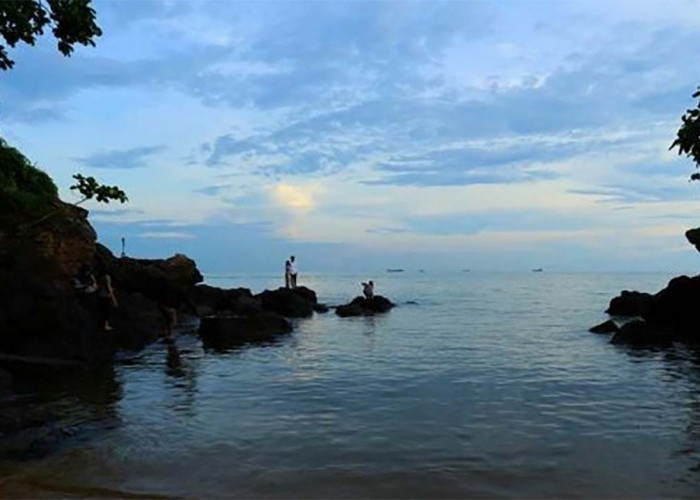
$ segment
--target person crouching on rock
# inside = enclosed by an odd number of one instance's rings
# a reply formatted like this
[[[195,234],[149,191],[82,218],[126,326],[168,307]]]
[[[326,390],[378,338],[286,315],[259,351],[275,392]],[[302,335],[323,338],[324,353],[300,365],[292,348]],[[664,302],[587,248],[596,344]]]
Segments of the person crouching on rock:
[[[110,314],[113,308],[116,309],[118,305],[114,293],[112,286],[111,279],[104,264],[100,262],[97,267],[97,274],[96,278],[99,313],[104,326],[104,331],[109,331],[113,329],[109,324],[109,320]]]
[[[363,293],[366,299],[372,299],[374,296],[374,284],[372,280],[370,280],[370,281],[362,283],[363,291]]]

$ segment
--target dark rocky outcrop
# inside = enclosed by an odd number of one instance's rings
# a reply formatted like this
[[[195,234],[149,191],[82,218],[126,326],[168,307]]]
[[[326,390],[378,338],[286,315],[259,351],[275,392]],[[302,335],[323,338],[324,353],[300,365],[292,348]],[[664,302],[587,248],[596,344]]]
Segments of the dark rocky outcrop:
[[[700,228],[694,228],[686,231],[685,235],[687,240],[700,252]]]
[[[618,331],[618,326],[612,320],[608,320],[601,323],[590,328],[588,332],[605,334],[614,333]]]
[[[665,288],[653,295],[647,293],[623,291],[621,295],[612,299],[607,312],[612,315],[636,317],[642,320],[625,324],[613,338],[613,343],[623,343],[661,345],[675,341],[690,343],[700,343],[700,315],[697,311],[700,300],[700,276],[678,276],[669,281]],[[690,243],[700,250],[700,228],[689,229],[685,234]]]
[[[672,341],[670,336],[665,331],[661,330],[658,326],[650,324],[643,320],[633,320],[623,325],[618,332],[613,335],[610,342],[613,344],[620,344],[644,347],[665,347],[671,345]]]
[[[339,306],[336,309],[336,314],[341,317],[358,316],[367,316],[388,311],[395,306],[390,300],[382,296],[377,295],[369,299],[359,296],[352,300],[350,303]]]
[[[299,318],[308,317],[313,314],[314,306],[317,302],[317,298],[315,292],[305,287],[299,287],[294,289],[280,288],[271,291],[267,290],[255,296],[260,300],[264,310],[275,312],[286,317],[295,317]]]
[[[203,340],[205,347],[217,349],[222,349],[246,343],[270,341],[280,335],[291,332],[292,325],[283,317],[273,312],[262,312],[247,316],[230,315],[224,314],[202,318],[200,326],[199,333]]]
[[[650,294],[640,292],[623,290],[620,295],[612,299],[606,313],[616,316],[626,316],[630,317],[637,316],[642,316],[647,311],[652,297]]]
[[[203,284],[192,287],[188,295],[188,300],[196,310],[197,314],[202,317],[214,314],[221,311],[224,311],[240,315],[252,314],[263,311],[261,299],[254,298],[250,290],[246,288],[223,289]]]

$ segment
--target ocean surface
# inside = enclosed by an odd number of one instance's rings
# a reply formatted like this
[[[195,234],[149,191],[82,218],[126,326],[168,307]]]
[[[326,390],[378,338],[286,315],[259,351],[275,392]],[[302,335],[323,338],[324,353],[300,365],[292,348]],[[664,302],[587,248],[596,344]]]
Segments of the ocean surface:
[[[610,345],[607,336],[588,333],[586,329],[606,318],[603,312],[611,298],[624,288],[655,292],[671,278],[670,274],[437,273],[411,271],[370,276],[300,275],[300,283],[317,290],[320,301],[338,305],[360,292],[359,282],[373,277],[378,292],[400,304],[388,314],[371,318],[337,318],[332,312],[295,322],[295,332],[271,344],[246,346],[223,352],[205,351],[193,331],[180,333],[175,349],[159,342],[138,353],[123,353],[113,369],[48,380],[38,386],[22,387],[12,406],[30,408],[45,407],[68,432],[55,449],[29,457],[4,456],[0,462],[0,497],[127,497],[285,498],[634,497],[697,497],[700,493],[700,353],[678,346],[665,350],[642,350]],[[209,276],[208,282],[221,287],[246,286],[258,291],[279,285],[280,276]]]

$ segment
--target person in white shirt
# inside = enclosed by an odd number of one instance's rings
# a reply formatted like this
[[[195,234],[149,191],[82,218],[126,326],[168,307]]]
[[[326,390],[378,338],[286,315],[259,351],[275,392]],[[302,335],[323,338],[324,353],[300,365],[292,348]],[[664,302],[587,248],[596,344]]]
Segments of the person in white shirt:
[[[290,265],[289,269],[290,281],[291,288],[293,289],[297,287],[297,274],[298,272],[295,261],[295,256],[291,256],[290,259]]]

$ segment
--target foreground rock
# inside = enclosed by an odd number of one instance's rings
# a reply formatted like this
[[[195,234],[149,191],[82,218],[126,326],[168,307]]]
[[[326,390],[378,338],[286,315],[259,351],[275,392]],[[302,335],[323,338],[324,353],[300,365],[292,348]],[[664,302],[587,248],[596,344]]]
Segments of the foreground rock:
[[[700,300],[700,276],[680,276],[670,280],[665,288],[653,295],[647,293],[624,291],[619,296],[612,299],[606,312],[612,315],[640,318],[639,320],[626,323],[612,339],[613,343],[626,343],[638,345],[666,345],[675,341],[690,343],[700,343],[700,316],[697,311]],[[685,233],[687,240],[700,251],[700,228],[689,230]]]
[[[618,332],[614,334],[611,340],[611,344],[620,344],[647,347],[667,347],[673,342],[668,334],[654,325],[652,325],[642,320],[634,320],[627,323],[620,328]]]
[[[623,290],[620,295],[612,299],[606,312],[611,315],[618,316],[642,316],[648,309],[652,298],[651,294],[633,291]]]
[[[593,333],[599,333],[603,334],[614,333],[619,330],[616,324],[612,320],[608,320],[590,328],[589,331]]]
[[[263,312],[249,316],[221,315],[202,318],[200,326],[199,333],[203,340],[205,348],[223,349],[246,343],[270,341],[283,334],[291,332],[292,326],[286,319],[276,313],[268,312]]]
[[[359,296],[353,299],[350,303],[336,307],[336,314],[341,317],[358,316],[369,316],[378,313],[383,313],[388,311],[395,306],[390,300],[382,296],[377,295],[370,299]]]

